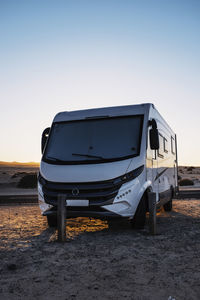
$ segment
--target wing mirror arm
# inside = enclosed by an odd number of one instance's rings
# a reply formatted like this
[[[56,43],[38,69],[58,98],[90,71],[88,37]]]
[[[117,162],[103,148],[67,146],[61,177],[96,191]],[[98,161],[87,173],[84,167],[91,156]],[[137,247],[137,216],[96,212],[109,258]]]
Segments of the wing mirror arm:
[[[47,142],[50,130],[50,127],[49,127],[45,129],[42,134],[41,145],[41,150],[42,154],[43,154],[45,146],[46,146],[46,142]]]

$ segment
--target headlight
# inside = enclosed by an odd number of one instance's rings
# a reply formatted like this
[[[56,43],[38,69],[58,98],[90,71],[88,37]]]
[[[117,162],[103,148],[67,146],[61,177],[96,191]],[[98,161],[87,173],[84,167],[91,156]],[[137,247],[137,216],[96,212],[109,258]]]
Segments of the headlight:
[[[144,165],[141,166],[136,169],[134,169],[134,170],[119,177],[115,178],[113,182],[115,185],[122,184],[123,184],[130,181],[134,179],[140,175],[144,169]]]

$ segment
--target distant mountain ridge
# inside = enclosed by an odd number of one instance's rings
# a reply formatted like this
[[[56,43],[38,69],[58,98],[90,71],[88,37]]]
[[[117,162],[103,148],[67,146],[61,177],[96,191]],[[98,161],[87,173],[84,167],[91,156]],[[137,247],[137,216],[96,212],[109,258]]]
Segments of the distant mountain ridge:
[[[0,161],[0,165],[9,166],[23,166],[32,167],[30,166],[35,167],[39,167],[39,162],[15,162],[17,161],[10,162]]]

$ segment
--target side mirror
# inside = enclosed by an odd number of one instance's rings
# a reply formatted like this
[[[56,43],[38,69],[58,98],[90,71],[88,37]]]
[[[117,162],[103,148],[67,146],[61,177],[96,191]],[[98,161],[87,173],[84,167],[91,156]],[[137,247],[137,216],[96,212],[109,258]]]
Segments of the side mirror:
[[[45,129],[42,134],[41,145],[41,150],[42,154],[43,154],[46,143],[49,135],[50,129],[50,127],[49,127]]]
[[[153,119],[150,123],[151,126],[152,124],[152,129],[150,129],[150,148],[153,150],[158,150],[159,148],[159,135],[157,127],[157,124],[155,120]]]

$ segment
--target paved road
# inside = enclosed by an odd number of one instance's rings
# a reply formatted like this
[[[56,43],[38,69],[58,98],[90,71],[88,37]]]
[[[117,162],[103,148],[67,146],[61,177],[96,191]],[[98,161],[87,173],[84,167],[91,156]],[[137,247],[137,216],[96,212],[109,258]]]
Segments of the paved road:
[[[38,203],[38,196],[36,195],[0,195],[0,205],[3,205],[8,204],[6,205],[13,204],[22,204],[29,203],[30,204],[34,203]]]
[[[198,189],[191,189],[189,190],[180,190],[179,194],[177,198],[180,199],[186,199],[190,198],[191,199],[200,199],[200,190]]]

